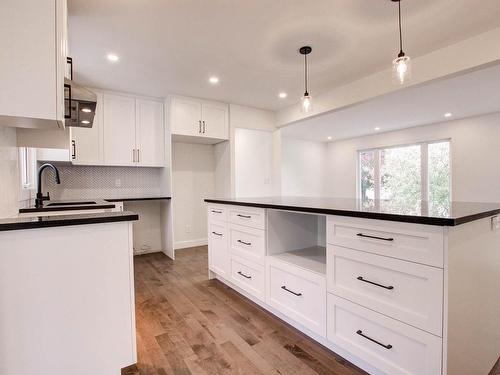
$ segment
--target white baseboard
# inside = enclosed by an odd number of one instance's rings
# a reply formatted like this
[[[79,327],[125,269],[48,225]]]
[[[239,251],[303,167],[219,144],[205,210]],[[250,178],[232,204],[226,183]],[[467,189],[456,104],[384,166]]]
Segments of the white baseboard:
[[[178,241],[174,242],[174,250],[186,248],[199,246],[203,246],[208,244],[208,239],[206,238],[203,238],[199,239],[190,240],[182,241]]]

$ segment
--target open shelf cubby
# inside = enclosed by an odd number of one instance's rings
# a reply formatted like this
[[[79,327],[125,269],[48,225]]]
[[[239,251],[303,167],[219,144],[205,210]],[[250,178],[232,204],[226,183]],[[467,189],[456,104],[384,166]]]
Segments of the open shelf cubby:
[[[319,274],[326,275],[326,215],[311,214],[277,210],[268,210],[268,255],[280,260]]]

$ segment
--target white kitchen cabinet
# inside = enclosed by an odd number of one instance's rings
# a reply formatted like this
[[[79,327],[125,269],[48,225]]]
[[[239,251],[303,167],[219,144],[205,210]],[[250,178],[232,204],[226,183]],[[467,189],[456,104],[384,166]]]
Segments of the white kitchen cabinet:
[[[70,127],[71,141],[71,160],[74,165],[99,165],[103,164],[104,153],[103,136],[103,93],[96,93],[97,97],[97,106],[92,128],[88,128]]]
[[[178,97],[173,97],[171,101],[171,133],[174,134],[190,136],[201,136],[202,132],[201,107],[201,102],[190,99]]]
[[[227,277],[229,269],[228,240],[228,235],[227,224],[222,222],[209,223],[209,229],[208,238],[210,251],[209,252],[209,269],[222,276]]]
[[[4,126],[47,129],[48,128],[64,128],[64,75],[66,63],[67,29],[67,11],[66,0],[1,0],[0,5],[0,43],[2,47],[0,54],[0,81],[2,85],[0,92],[0,125]]]
[[[206,137],[221,139],[228,139],[228,106],[224,104],[212,102],[202,102],[202,135]]]
[[[136,123],[136,161],[137,165],[141,166],[160,167],[164,165],[165,148],[164,135],[164,116],[163,103],[157,101],[141,99],[136,99],[136,114],[137,118]]]
[[[103,107],[104,131],[104,164],[110,165],[132,166],[136,165],[136,107],[135,98],[126,96],[111,94],[104,94]]]
[[[182,97],[172,97],[170,103],[171,108],[170,113],[171,134],[175,136],[199,137],[198,140],[204,139],[208,142],[215,142],[229,139],[229,116],[228,105],[221,103]]]

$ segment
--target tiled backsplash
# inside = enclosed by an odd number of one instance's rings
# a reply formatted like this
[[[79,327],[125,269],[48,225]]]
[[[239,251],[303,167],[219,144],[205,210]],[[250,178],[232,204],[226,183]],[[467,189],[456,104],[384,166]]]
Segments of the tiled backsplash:
[[[104,198],[146,197],[162,195],[161,182],[161,169],[155,168],[88,166],[71,166],[60,164],[57,167],[60,173],[61,184],[57,185],[53,178],[52,171],[47,170],[44,176],[43,189],[45,193],[48,189],[52,200]]]

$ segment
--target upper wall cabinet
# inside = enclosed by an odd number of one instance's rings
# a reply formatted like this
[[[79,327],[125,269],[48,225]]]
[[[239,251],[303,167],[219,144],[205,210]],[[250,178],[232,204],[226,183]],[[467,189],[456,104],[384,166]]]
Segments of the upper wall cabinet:
[[[172,135],[182,140],[186,137],[196,137],[198,141],[209,143],[215,143],[229,139],[229,127],[228,104],[175,96],[170,99],[170,123]]]
[[[164,167],[165,162],[164,107],[163,102],[150,99],[140,98],[122,94],[96,92],[98,97],[96,113],[92,129],[71,127],[71,158],[73,164],[84,165]]]
[[[50,128],[64,127],[64,76],[66,64],[67,30],[67,13],[66,0],[1,0],[0,5],[0,80],[2,87],[0,91],[0,125],[14,127],[37,128],[43,129]]]

